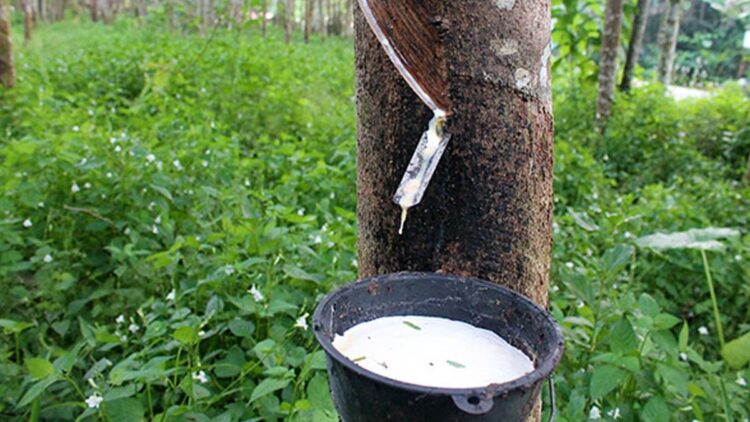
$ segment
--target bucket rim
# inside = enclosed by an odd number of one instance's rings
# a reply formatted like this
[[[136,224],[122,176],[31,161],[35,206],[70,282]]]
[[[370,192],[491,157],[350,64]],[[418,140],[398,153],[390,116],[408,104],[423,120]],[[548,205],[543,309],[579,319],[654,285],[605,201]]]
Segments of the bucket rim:
[[[423,272],[410,272],[406,271],[367,277],[339,287],[328,293],[318,304],[314,312],[312,320],[313,334],[325,353],[350,370],[359,375],[387,385],[391,387],[407,390],[423,394],[441,394],[453,396],[468,396],[495,397],[516,389],[527,389],[551,376],[561,359],[564,352],[564,338],[561,327],[548,311],[532,301],[525,296],[508,288],[479,278],[445,273]],[[507,382],[467,388],[455,388],[433,387],[409,383],[386,377],[370,371],[358,365],[335,348],[332,341],[323,334],[322,315],[323,310],[335,299],[353,288],[366,288],[366,283],[374,283],[384,282],[398,278],[409,279],[415,277],[428,277],[446,282],[457,281],[466,281],[501,290],[529,306],[538,310],[543,318],[552,328],[554,338],[550,340],[556,344],[551,352],[550,356],[530,372],[518,378]]]

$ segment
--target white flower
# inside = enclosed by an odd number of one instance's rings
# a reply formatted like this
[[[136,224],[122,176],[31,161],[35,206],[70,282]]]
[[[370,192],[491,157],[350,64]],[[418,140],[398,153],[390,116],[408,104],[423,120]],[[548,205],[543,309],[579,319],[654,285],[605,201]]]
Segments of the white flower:
[[[200,330],[198,333],[198,335],[200,338],[204,338],[208,335],[207,334],[204,330]]]
[[[565,266],[569,269],[575,268],[574,267],[574,263],[570,261],[569,261],[565,263]]]
[[[161,215],[157,216],[154,222],[158,225],[159,224],[161,224],[161,216],[159,216]]]
[[[134,334],[138,332],[140,328],[137,324],[133,323],[132,323],[128,326],[128,330],[132,333]]]
[[[153,225],[151,230],[153,234],[159,234],[159,230],[157,226],[155,225]]]
[[[601,419],[601,413],[600,409],[596,406],[592,406],[591,410],[590,408],[589,419],[596,420]]]
[[[51,263],[53,260],[53,256],[52,258],[51,254],[46,254],[43,259],[43,262],[47,263]]]
[[[126,335],[122,335],[121,337],[120,335],[120,340],[121,342],[125,342],[127,341],[127,337]]]
[[[80,129],[79,126],[75,125],[77,126],[73,126],[72,129],[75,132],[79,132]]]
[[[248,178],[245,178],[244,183],[245,186],[248,187],[250,186],[250,182]]]
[[[202,166],[205,168],[207,168],[209,166],[209,162],[207,160],[203,160],[202,162]]]
[[[559,286],[555,285],[554,284],[551,288],[551,291],[554,292],[558,292],[559,290]]]
[[[357,259],[353,259],[351,263],[352,267],[357,268],[358,268],[358,261]]]
[[[129,235],[130,233],[130,228],[128,227],[126,227],[123,232],[125,235]]]
[[[86,189],[90,189],[92,185],[88,182],[87,181],[84,185],[85,190]]]
[[[44,202],[40,202],[36,205],[40,208],[44,208],[45,205]]]
[[[313,240],[315,244],[318,244],[322,243],[322,239],[320,235],[316,235]]]
[[[305,212],[304,208],[301,208],[297,210],[297,214],[300,216],[302,216],[306,213]]]
[[[607,412],[607,415],[614,419],[618,419],[621,418],[621,415],[619,407],[617,407]]]
[[[114,144],[118,142],[116,141],[118,141],[116,137],[111,137],[109,140],[111,144]]]
[[[107,172],[106,175],[107,178],[112,178],[113,176],[114,175],[110,172]]]
[[[744,387],[747,386],[747,382],[745,378],[743,377],[738,377],[736,381],[737,384]]]
[[[175,159],[172,163],[175,168],[179,170],[183,169],[182,168],[182,166],[179,160],[177,159]]]
[[[224,269],[225,274],[228,276],[234,274],[235,270],[234,267],[230,266],[226,266]]]
[[[27,219],[22,222],[24,223],[22,223],[25,228],[29,228],[32,227],[33,224],[31,220],[27,218]]]
[[[115,321],[118,325],[125,323],[126,320],[124,314],[123,316],[122,314],[118,316]]]
[[[263,294],[257,289],[256,285],[252,285],[250,290],[249,291],[255,301],[258,302],[262,301],[264,298]]]
[[[701,335],[705,336],[709,334],[709,333],[708,329],[704,326],[702,326],[698,328],[698,333]]]
[[[88,407],[98,409],[100,405],[103,401],[105,399],[96,393],[94,393],[85,400]]]
[[[202,370],[200,371],[192,374],[192,379],[198,381],[203,384],[208,382],[209,381],[208,377],[205,372]]]
[[[626,231],[623,236],[624,236],[625,239],[629,239],[633,236],[632,235],[629,231]]]
[[[118,153],[122,151],[122,149],[120,145],[116,145],[118,146],[115,146],[114,150],[117,154]]]
[[[147,162],[151,163],[151,162],[155,161],[156,158],[155,155],[150,153],[146,157]]]
[[[294,327],[304,329],[302,330],[306,330],[308,329],[307,318],[309,317],[309,313],[306,313],[301,316],[295,321]]]
[[[72,193],[76,193],[80,191],[80,187],[74,182],[71,187],[71,191]]]
[[[686,353],[682,352],[680,353],[679,354],[679,358],[684,361],[687,361],[688,359],[688,357]]]
[[[86,164],[87,162],[87,158],[83,157],[85,158],[82,158],[78,165],[78,166],[82,166]]]
[[[174,289],[170,291],[166,297],[166,300],[170,302],[174,302],[176,298],[176,292]]]
[[[734,258],[735,261],[741,261],[742,259],[741,255],[737,254],[739,255],[735,255]]]
[[[88,111],[89,116],[94,116],[94,111],[90,109]]]
[[[584,307],[585,305],[586,304],[582,301],[580,301],[577,303],[577,307],[580,308]]]

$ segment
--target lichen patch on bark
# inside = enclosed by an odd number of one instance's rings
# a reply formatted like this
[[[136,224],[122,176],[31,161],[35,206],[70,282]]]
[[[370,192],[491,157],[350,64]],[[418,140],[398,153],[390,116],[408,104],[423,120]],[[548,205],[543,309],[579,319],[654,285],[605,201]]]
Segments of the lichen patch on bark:
[[[514,7],[515,3],[515,0],[495,0],[496,6],[502,10],[510,10]]]

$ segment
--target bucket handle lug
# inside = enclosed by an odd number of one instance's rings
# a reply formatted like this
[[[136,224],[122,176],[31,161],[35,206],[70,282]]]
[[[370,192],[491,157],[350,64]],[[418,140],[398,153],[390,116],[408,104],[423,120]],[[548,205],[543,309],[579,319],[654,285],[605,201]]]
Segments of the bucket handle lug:
[[[475,415],[479,415],[487,413],[492,409],[494,402],[492,397],[484,397],[480,394],[471,394],[467,395],[453,395],[452,398],[455,405],[461,410],[469,414]]]

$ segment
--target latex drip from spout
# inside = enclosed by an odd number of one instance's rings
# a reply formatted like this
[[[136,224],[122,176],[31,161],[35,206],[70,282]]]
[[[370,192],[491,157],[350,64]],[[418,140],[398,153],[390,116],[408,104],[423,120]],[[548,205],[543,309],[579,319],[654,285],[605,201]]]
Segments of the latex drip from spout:
[[[450,138],[450,134],[444,131],[446,116],[442,110],[436,110],[434,117],[430,120],[427,131],[423,133],[421,138],[398,187],[393,199],[402,209],[399,235],[403,234],[403,230],[408,213],[408,209],[420,203]]]

